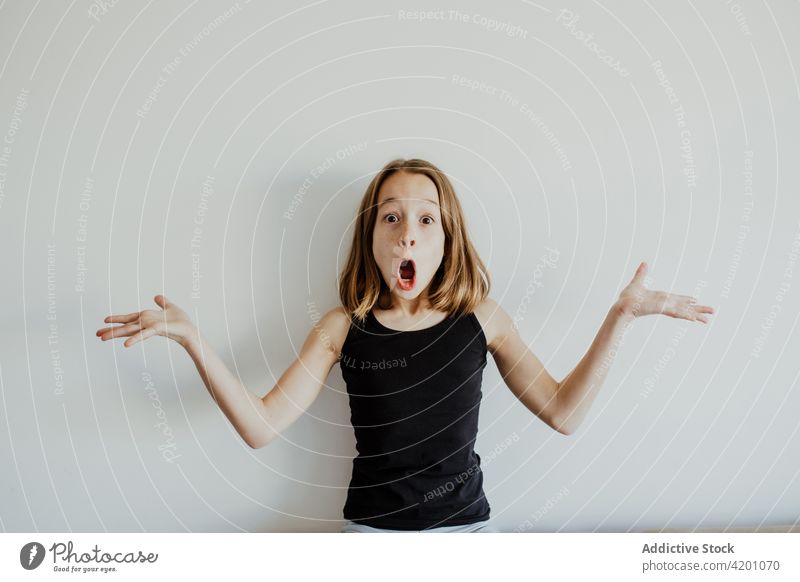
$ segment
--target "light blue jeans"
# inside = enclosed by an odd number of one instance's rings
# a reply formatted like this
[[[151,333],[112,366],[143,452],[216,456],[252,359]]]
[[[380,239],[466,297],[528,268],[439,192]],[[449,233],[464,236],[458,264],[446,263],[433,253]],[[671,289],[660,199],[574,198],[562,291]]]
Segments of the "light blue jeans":
[[[489,524],[489,520],[464,525],[444,526],[422,530],[397,530],[377,528],[357,523],[347,519],[345,525],[340,533],[499,533],[499,530]]]

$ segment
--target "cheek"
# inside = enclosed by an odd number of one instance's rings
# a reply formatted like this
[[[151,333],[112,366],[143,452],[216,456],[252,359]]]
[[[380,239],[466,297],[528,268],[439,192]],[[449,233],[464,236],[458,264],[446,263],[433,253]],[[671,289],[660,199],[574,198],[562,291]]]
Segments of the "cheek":
[[[380,233],[376,231],[373,237],[372,246],[373,255],[380,266],[383,262],[385,267],[387,261],[391,260],[392,256],[390,250],[391,246]]]
[[[384,248],[384,240],[385,236],[382,234],[378,228],[376,228],[373,233],[372,240],[372,246],[373,250],[376,254],[381,252],[382,248]]]
[[[439,230],[436,234],[434,238],[434,242],[432,246],[436,249],[437,254],[441,255],[444,250],[446,239],[445,235],[443,230]]]
[[[429,266],[434,272],[438,267],[444,254],[445,238],[443,231],[436,233],[431,233],[431,237],[425,242],[427,252],[425,253],[428,258]]]

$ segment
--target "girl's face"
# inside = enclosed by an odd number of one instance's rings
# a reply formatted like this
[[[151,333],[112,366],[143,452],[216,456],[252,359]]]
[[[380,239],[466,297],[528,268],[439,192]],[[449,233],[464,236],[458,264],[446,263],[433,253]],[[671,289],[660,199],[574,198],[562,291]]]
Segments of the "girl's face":
[[[444,251],[445,235],[442,225],[437,187],[426,175],[397,171],[384,181],[379,191],[377,215],[373,233],[373,254],[384,280],[392,293],[407,299],[415,298],[427,288],[442,261]]]

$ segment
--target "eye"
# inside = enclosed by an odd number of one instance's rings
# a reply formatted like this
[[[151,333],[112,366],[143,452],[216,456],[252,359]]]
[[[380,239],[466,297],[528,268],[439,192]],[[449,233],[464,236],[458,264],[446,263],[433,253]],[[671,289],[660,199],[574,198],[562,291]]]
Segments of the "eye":
[[[388,220],[389,217],[393,217],[397,218],[397,216],[395,214],[391,213],[390,214],[386,214],[384,217],[384,220]],[[388,221],[391,222],[397,222],[397,220],[393,221]]]
[[[423,220],[427,218],[427,219],[431,219],[429,220],[431,221],[424,224],[433,224],[435,222],[433,218],[430,216],[426,216],[422,218],[424,219]]]

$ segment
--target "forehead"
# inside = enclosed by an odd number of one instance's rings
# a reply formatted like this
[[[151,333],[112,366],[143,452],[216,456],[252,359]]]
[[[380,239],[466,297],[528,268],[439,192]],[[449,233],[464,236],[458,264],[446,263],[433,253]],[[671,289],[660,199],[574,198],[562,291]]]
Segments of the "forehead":
[[[378,197],[378,205],[392,201],[414,203],[426,203],[426,205],[439,205],[438,191],[433,181],[425,175],[399,171],[393,174],[382,183]]]

